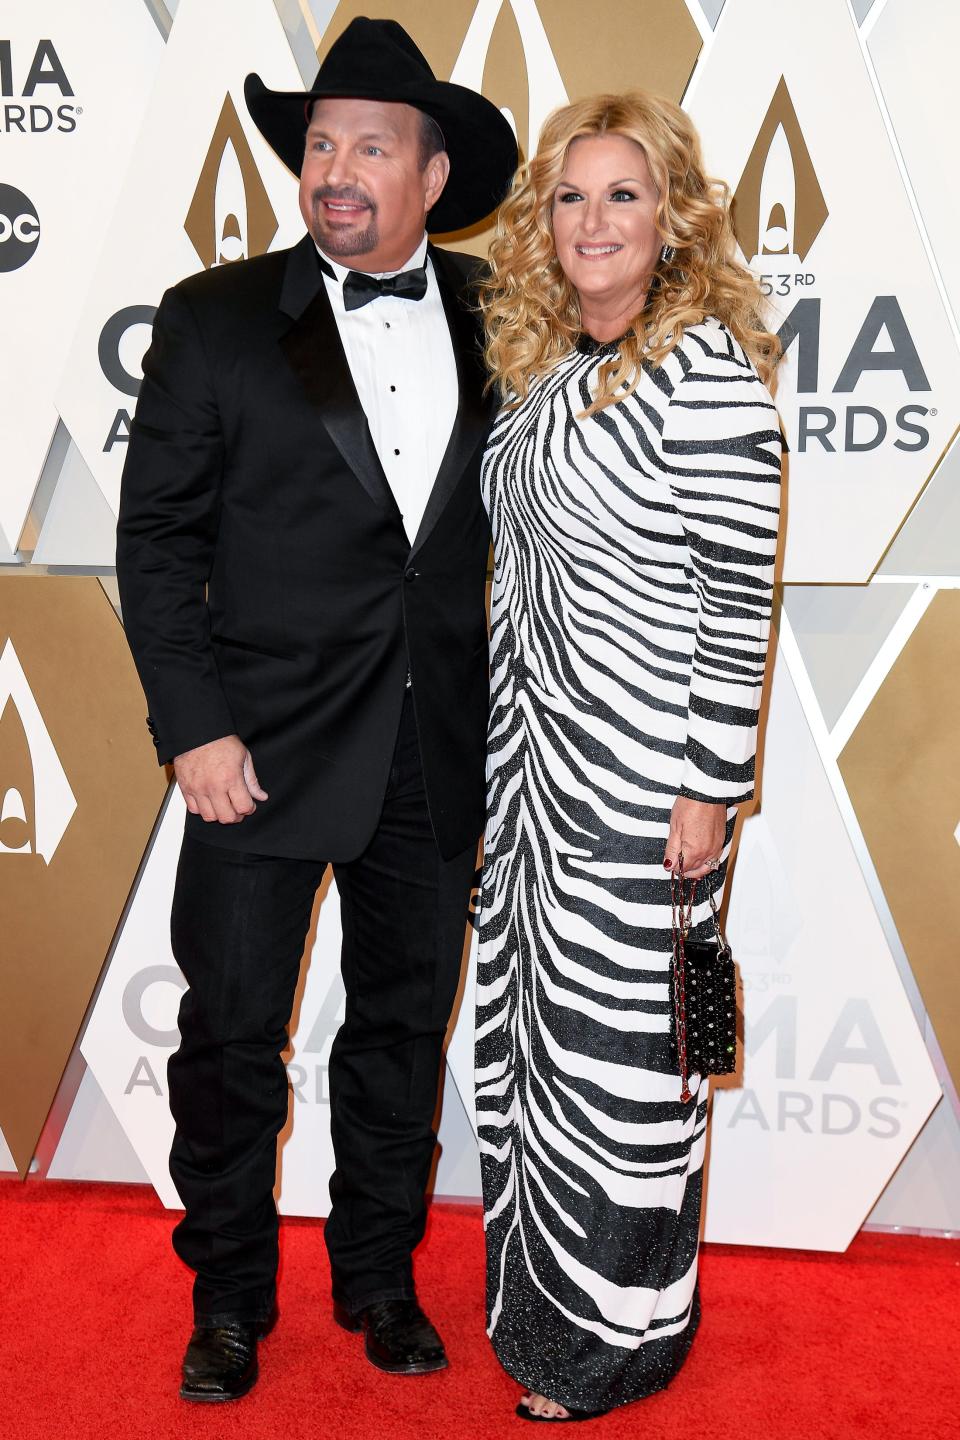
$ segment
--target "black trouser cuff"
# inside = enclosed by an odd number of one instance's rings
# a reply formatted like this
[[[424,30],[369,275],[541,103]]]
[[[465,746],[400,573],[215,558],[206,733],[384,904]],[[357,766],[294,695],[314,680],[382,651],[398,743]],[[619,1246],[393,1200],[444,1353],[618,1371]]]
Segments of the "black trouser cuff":
[[[416,1298],[412,1282],[393,1289],[386,1290],[379,1288],[373,1291],[359,1291],[356,1296],[346,1297],[340,1292],[334,1291],[333,1300],[344,1307],[351,1316],[356,1316],[375,1302],[390,1300],[412,1300]]]

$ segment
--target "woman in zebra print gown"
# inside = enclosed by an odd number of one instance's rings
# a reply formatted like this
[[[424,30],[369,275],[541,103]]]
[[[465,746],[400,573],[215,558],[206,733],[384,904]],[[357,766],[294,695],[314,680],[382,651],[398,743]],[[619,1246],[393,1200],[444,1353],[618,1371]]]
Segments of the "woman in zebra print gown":
[[[483,483],[494,536],[487,830],[480,902],[477,1007],[477,1100],[487,1237],[489,1334],[503,1367],[528,1389],[517,1411],[524,1419],[575,1420],[645,1396],[667,1385],[684,1361],[700,1317],[696,1277],[707,1100],[705,1078],[684,1104],[670,1032],[668,985],[671,950],[670,869],[683,849],[687,871],[722,891],[737,806],[752,796],[757,715],[765,666],[777,532],[781,435],[768,390],[778,344],[762,327],[756,282],[734,259],[725,188],[704,178],[696,136],[683,113],[667,102],[635,94],[580,102],[553,115],[503,210],[484,301],[490,368],[506,399],[487,446]],[[708,927],[708,900],[700,893],[694,924]]]

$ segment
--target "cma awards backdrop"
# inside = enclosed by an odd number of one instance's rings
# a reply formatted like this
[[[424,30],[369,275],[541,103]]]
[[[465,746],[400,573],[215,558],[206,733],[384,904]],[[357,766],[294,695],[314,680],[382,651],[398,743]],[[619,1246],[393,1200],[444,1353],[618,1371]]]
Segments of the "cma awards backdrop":
[[[960,1230],[960,980],[960,769],[956,761],[960,687],[960,218],[939,152],[960,121],[953,60],[960,46],[960,8],[945,0],[599,0],[586,13],[576,0],[383,0],[31,0],[0,19],[0,629],[0,1169],[58,1177],[149,1181],[171,1206],[166,1074],[183,982],[168,947],[168,914],[184,805],[154,761],[138,684],[124,642],[112,566],[120,477],[152,318],[164,288],[186,274],[290,244],[301,234],[295,183],[246,117],[241,85],[254,68],[276,89],[297,89],[350,17],[371,9],[405,23],[440,75],[481,90],[506,111],[527,154],[552,107],[598,89],[648,87],[681,101],[702,131],[709,169],[732,185],[738,245],[763,284],[787,349],[778,398],[788,443],[787,523],[759,802],[744,820],[727,921],[743,978],[743,1070],[714,1089],[706,1232],[714,1240],[842,1250],[862,1223],[941,1232]],[[288,1050],[291,1113],[277,1174],[281,1209],[290,1214],[324,1214],[330,1158],[326,1061],[342,1008],[337,895],[331,884],[319,895]],[[470,954],[458,1020],[450,1035],[436,1194],[478,1196],[472,1096]],[[482,252],[485,234],[448,240]]]

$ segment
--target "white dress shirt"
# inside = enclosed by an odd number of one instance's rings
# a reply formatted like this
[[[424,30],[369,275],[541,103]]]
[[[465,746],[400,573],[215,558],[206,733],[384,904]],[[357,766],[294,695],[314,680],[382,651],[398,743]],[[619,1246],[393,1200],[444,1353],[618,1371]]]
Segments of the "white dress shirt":
[[[427,292],[419,302],[392,296],[379,296],[356,310],[345,311],[342,284],[350,269],[320,251],[335,274],[323,276],[350,369],[377,453],[401,514],[408,539],[414,541],[455,420],[459,400],[455,356],[445,313],[425,235],[416,252],[401,270],[426,266]]]

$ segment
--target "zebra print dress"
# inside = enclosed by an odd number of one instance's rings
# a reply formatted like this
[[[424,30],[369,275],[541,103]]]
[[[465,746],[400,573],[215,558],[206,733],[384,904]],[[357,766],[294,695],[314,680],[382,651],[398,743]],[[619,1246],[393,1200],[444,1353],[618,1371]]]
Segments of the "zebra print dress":
[[[476,1077],[487,1247],[488,1332],[501,1363],[522,1384],[570,1407],[593,1410],[626,1403],[665,1387],[684,1361],[698,1323],[697,1260],[707,1101],[705,1080],[684,1104],[669,1032],[670,896],[662,860],[673,800],[679,794],[728,805],[726,843],[714,893],[721,892],[737,803],[752,796],[757,715],[766,657],[777,532],[781,438],[774,404],[739,346],[719,321],[692,326],[661,368],[646,370],[634,395],[584,421],[598,369],[616,347],[584,343],[535,386],[518,410],[501,412],[486,449],[482,483],[494,534],[487,828],[479,911]],[[701,896],[693,920],[708,934],[708,902]]]

